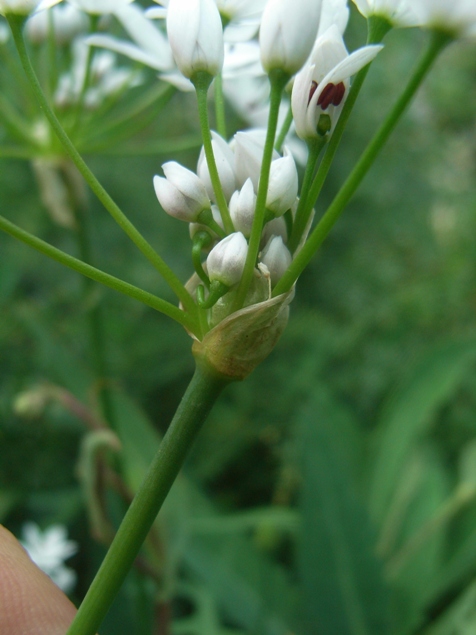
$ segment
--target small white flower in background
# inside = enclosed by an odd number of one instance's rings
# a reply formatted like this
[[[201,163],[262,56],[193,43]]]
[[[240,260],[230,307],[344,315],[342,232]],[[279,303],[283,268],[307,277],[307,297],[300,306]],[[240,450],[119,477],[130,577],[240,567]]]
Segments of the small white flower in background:
[[[284,243],[281,236],[272,236],[261,253],[260,262],[265,265],[269,273],[272,285],[275,285],[284,274],[291,263],[292,259],[291,253]]]
[[[256,201],[256,195],[254,191],[253,184],[249,177],[245,182],[241,190],[234,192],[230,200],[229,208],[231,219],[236,230],[241,232],[247,238],[250,236],[254,217]]]
[[[170,0],[167,12],[167,33],[175,61],[182,74],[189,79],[197,72],[204,71],[214,76],[221,72],[224,56],[223,32],[221,19],[216,3],[212,0]]]
[[[244,235],[240,232],[236,232],[229,235],[218,243],[209,254],[206,262],[208,274],[211,281],[217,281],[229,287],[231,287],[239,282],[242,276],[246,260],[248,249],[248,244]]]
[[[234,169],[234,153],[226,141],[216,132],[212,130],[212,146],[219,177],[226,200],[229,201],[236,188],[236,181]],[[207,161],[203,147],[198,158],[197,173],[199,177],[205,185],[208,195],[212,201],[216,202],[213,188],[210,177]]]
[[[395,27],[410,27],[418,25],[418,17],[414,9],[415,2],[419,0],[353,0],[361,14],[367,18],[374,15],[385,18]]]
[[[344,104],[350,84],[350,77],[370,62],[383,47],[379,45],[366,46],[361,48],[349,55],[341,35],[337,27],[331,27],[317,40],[309,61],[299,74],[295,77],[292,93],[292,107],[296,132],[299,137],[305,140],[317,138],[331,132],[336,123]],[[327,116],[323,123],[320,128],[320,119],[322,115]]]
[[[456,36],[476,36],[476,0],[414,0],[414,10],[419,19],[419,25],[423,27],[438,29]]]
[[[268,0],[263,13],[259,37],[261,53],[261,61],[264,69],[268,73],[274,69],[279,69],[290,75],[295,74],[303,65],[311,51],[317,35],[321,10],[321,0]]]
[[[284,156],[272,161],[270,171],[268,189],[266,201],[266,207],[274,213],[277,217],[282,215],[293,206],[296,200],[298,191],[298,176],[296,166],[293,157],[287,148],[284,148]]]
[[[0,0],[0,14],[5,15],[9,14],[27,16],[36,11],[40,11],[49,8],[62,0]]]
[[[153,182],[156,194],[159,201],[165,212],[178,219],[188,222],[192,222],[196,221],[201,211],[210,208],[211,204],[204,184],[196,174],[173,160],[162,165],[165,177],[155,176]]]
[[[61,4],[52,8],[51,16],[54,26],[54,37],[57,45],[62,46],[68,44],[77,36],[81,33],[87,31],[89,21],[85,13],[69,4]],[[26,23],[25,32],[30,41],[36,44],[40,44],[48,39],[50,18],[47,12],[42,11],[31,16]]]
[[[76,574],[74,570],[64,565],[64,561],[68,559],[78,551],[77,543],[67,538],[67,529],[61,525],[54,525],[43,531],[33,521],[23,524],[21,543],[28,553],[33,562],[42,570],[66,593],[72,590],[76,581]]]
[[[100,15],[113,13],[121,7],[131,3],[134,0],[66,0],[73,6],[87,13],[95,15]]]

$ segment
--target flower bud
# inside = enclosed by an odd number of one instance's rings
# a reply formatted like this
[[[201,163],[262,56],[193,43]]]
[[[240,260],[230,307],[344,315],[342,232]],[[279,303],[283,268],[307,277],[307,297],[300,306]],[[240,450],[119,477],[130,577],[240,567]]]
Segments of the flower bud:
[[[157,197],[165,212],[176,218],[189,222],[195,221],[202,210],[210,208],[210,202],[204,185],[195,173],[185,168],[176,162],[172,161],[164,164],[162,167],[166,178],[154,176],[154,186]]]
[[[196,72],[203,71],[215,77],[221,70],[223,65],[224,51],[222,23],[216,3],[212,0],[170,0],[167,13],[167,32],[170,44],[176,64],[183,75],[190,79]]]
[[[288,239],[288,232],[286,222],[284,216],[280,216],[272,220],[265,224],[262,234],[260,243],[262,247],[267,244],[267,243],[272,236],[281,236],[285,244]]]
[[[321,10],[321,0],[268,0],[263,13],[259,36],[262,66],[268,74],[272,69],[279,69],[290,75],[295,74],[303,65],[311,51],[317,35]]]
[[[236,178],[239,186],[243,186],[246,180],[250,178],[253,184],[255,190],[257,192],[266,135],[266,130],[256,129],[255,130],[241,131],[236,133],[234,137],[235,169]],[[276,150],[273,150],[273,159],[278,159],[279,155]]]
[[[270,275],[272,285],[274,286],[284,274],[291,263],[292,259],[291,254],[280,236],[272,236],[263,250],[259,261],[266,266]]]
[[[234,156],[233,152],[226,141],[216,132],[212,131],[212,146],[219,177],[226,200],[229,201],[236,188],[236,182],[234,168]],[[199,158],[197,168],[197,174],[205,185],[208,194],[211,200],[215,201],[215,195],[210,176],[204,149],[202,148]]]
[[[291,208],[296,199],[298,191],[298,176],[296,166],[293,157],[286,148],[283,157],[274,160],[271,164],[268,189],[266,201],[266,207],[272,211],[277,216],[283,215],[287,210]]]
[[[231,234],[219,242],[212,250],[208,256],[207,261],[207,267],[208,275],[211,281],[215,280],[230,287],[238,283],[241,279],[246,260],[248,249],[248,244],[244,235],[240,232],[236,232]]]
[[[235,191],[230,200],[230,215],[235,229],[240,232],[246,237],[250,237],[254,217],[256,201],[256,197],[251,179],[248,178],[240,191]]]

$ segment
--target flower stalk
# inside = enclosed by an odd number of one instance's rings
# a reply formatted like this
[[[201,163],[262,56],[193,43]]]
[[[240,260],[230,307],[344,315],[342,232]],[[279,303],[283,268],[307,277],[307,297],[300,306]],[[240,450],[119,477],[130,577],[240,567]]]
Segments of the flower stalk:
[[[187,454],[210,411],[222,391],[229,382],[228,378],[218,374],[201,361],[197,361],[195,372],[145,478],[126,514],[106,555],[104,560],[83,601],[73,622],[68,630],[66,635],[94,635],[98,629],[139,552],[171,487],[183,464]]]
[[[395,127],[406,110],[410,102],[438,56],[451,40],[449,36],[439,32],[434,32],[427,50],[421,59],[407,85],[390,112],[364,151],[359,160],[305,244],[275,288],[273,292],[275,296],[290,289],[312,258],[329,233],[370,168]],[[313,185],[308,201],[314,196]],[[367,72],[365,68],[360,72]]]

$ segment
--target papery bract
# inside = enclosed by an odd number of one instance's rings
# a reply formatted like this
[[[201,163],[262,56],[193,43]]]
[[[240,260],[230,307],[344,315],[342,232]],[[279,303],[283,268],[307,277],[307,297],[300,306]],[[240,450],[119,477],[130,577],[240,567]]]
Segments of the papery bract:
[[[321,0],[268,0],[263,13],[259,37],[261,52],[261,59],[263,67],[267,73],[275,69],[279,69],[292,76],[301,68],[311,51],[317,35],[321,10]]]
[[[183,75],[190,79],[196,72],[203,71],[215,76],[220,72],[223,65],[224,51],[222,23],[216,3],[212,0],[170,0],[167,12],[167,33],[176,64]]]

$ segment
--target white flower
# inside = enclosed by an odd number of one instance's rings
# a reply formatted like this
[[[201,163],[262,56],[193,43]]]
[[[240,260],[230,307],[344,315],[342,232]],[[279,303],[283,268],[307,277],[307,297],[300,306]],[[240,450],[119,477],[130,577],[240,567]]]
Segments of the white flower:
[[[349,17],[349,9],[347,5],[347,0],[323,0],[319,24],[318,37],[324,33],[332,26],[336,26],[341,34],[343,34],[347,25]]]
[[[253,184],[249,177],[244,184],[240,191],[235,191],[231,197],[229,207],[231,219],[236,230],[241,232],[246,237],[250,237],[254,217],[256,201],[256,195],[254,191]]]
[[[49,8],[62,0],[0,0],[0,14],[5,15],[10,14],[27,16],[36,11],[40,11]]]
[[[76,553],[78,549],[76,542],[67,539],[67,532],[65,527],[61,525],[54,525],[43,531],[34,523],[30,522],[23,525],[22,532],[22,544],[35,564],[41,569],[66,593],[73,589],[76,579],[76,573],[71,569],[64,565],[64,561]]]
[[[317,35],[321,10],[321,0],[268,0],[263,13],[259,36],[262,64],[267,73],[274,69],[280,69],[291,76],[297,72],[303,65],[311,51]]]
[[[146,18],[142,9],[135,5],[119,5],[114,14],[136,44],[104,34],[95,34],[86,39],[89,45],[107,48],[160,71],[169,71],[174,68],[174,64],[171,49],[166,37],[150,20]]]
[[[261,253],[260,262],[265,265],[269,272],[272,285],[276,284],[286,271],[291,263],[292,259],[291,253],[284,243],[281,236],[272,236]]]
[[[305,140],[316,138],[320,135],[324,135],[331,131],[335,125],[342,109],[350,84],[350,77],[372,60],[383,47],[379,45],[366,46],[361,48],[349,55],[341,35],[336,27],[331,27],[317,40],[309,61],[299,74],[295,77],[292,93],[292,107],[297,136]],[[320,115],[327,115],[329,119],[324,128],[318,131]]]
[[[418,18],[413,8],[415,2],[408,0],[353,0],[361,14],[367,18],[373,15],[382,17],[389,21],[394,27],[409,27],[418,25]]]
[[[255,191],[257,192],[266,135],[266,130],[255,129],[255,130],[240,131],[234,135],[235,172],[239,187],[242,186],[249,177],[252,180]],[[279,154],[273,149],[273,159],[279,158]]]
[[[120,8],[132,2],[134,0],[68,0],[68,2],[78,9],[90,14],[96,15],[100,15],[114,13]]]
[[[271,164],[266,202],[266,207],[272,211],[276,216],[280,216],[290,209],[295,202],[298,191],[298,176],[296,166],[293,157],[285,147],[284,152],[284,156],[274,160]]]
[[[153,181],[156,194],[159,201],[165,212],[174,217],[189,222],[196,221],[201,211],[210,208],[211,204],[204,185],[197,175],[174,161],[170,161],[162,165],[163,170],[166,178],[155,176]]]
[[[451,33],[457,36],[476,36],[476,0],[414,0],[414,10],[418,17],[420,26],[437,29]]]
[[[51,12],[51,16],[54,26],[54,35],[55,41],[59,46],[64,45],[69,43],[79,34],[86,31],[88,27],[88,19],[85,13],[68,4],[62,4],[53,8]],[[42,11],[31,16],[27,22],[25,30],[26,34],[31,42],[38,44],[47,40],[49,32],[49,25],[50,17],[47,12]]]
[[[246,260],[248,250],[248,246],[245,236],[240,232],[236,232],[231,234],[219,242],[212,250],[208,256],[206,263],[207,267],[208,275],[211,281],[217,281],[229,287],[233,286],[239,282],[242,276]]]
[[[223,64],[224,52],[222,23],[216,3],[212,0],[170,0],[167,12],[167,31],[176,64],[183,75],[190,79],[197,71],[204,71],[214,76],[221,72]]]
[[[226,200],[229,201],[236,187],[236,182],[234,170],[234,156],[233,152],[226,141],[217,133],[212,130],[212,146],[219,177]],[[210,176],[204,149],[202,148],[199,158],[197,168],[197,173],[199,177],[205,185],[208,194],[211,200],[215,202],[215,195]]]

